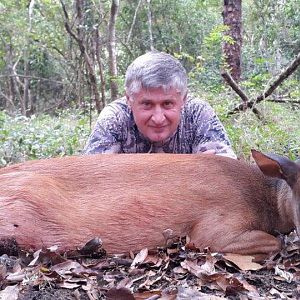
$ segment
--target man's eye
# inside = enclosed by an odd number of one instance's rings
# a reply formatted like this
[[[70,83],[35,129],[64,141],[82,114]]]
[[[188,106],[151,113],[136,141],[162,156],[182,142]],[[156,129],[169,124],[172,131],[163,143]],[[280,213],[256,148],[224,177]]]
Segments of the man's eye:
[[[142,102],[142,106],[145,108],[150,108],[151,107],[151,103],[149,102]]]
[[[164,107],[167,108],[172,108],[173,106],[173,102],[171,101],[168,101],[164,102]]]

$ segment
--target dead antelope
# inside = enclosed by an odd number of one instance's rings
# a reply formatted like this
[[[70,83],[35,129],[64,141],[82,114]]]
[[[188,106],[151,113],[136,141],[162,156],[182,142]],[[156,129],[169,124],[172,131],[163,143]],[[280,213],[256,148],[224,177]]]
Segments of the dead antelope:
[[[87,241],[97,236],[102,239],[104,248],[109,253],[120,253],[139,250],[146,247],[151,248],[164,245],[165,241],[163,233],[170,229],[175,236],[189,236],[194,244],[201,249],[208,246],[214,251],[247,254],[265,254],[279,250],[282,244],[274,235],[278,232],[287,233],[295,228],[300,231],[300,164],[278,155],[265,155],[257,151],[252,151],[253,156],[258,166],[251,166],[245,162],[215,155],[153,154],[106,154],[59,158],[28,162],[0,169],[0,239],[15,238],[20,247],[35,249],[45,246],[59,245],[62,251],[82,246]]]

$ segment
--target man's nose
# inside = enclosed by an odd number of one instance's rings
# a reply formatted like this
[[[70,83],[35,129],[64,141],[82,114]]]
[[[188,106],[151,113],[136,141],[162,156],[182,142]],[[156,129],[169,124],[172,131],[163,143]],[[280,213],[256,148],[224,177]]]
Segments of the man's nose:
[[[152,117],[153,118],[151,118],[154,123],[158,125],[163,123],[165,121],[165,117],[164,110],[160,107],[156,107],[153,112]]]

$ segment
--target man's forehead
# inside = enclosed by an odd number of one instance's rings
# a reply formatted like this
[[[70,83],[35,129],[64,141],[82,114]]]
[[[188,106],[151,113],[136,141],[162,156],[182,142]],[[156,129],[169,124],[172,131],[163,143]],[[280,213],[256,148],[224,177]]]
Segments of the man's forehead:
[[[173,87],[158,87],[156,88],[141,88],[139,92],[136,94],[143,95],[150,95],[154,94],[159,95],[179,95],[181,94],[181,90],[177,88]]]
[[[142,92],[136,95],[135,99],[154,101],[159,99],[164,100],[180,100],[182,97],[181,93],[177,91],[168,92],[164,91],[157,91],[153,92],[149,91],[151,92]]]

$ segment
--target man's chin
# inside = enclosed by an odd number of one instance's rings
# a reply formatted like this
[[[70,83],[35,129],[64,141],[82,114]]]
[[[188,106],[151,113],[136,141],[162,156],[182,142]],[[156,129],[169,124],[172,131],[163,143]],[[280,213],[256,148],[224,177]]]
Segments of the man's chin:
[[[162,143],[168,139],[170,137],[167,135],[152,135],[148,136],[148,139],[153,143]]]

